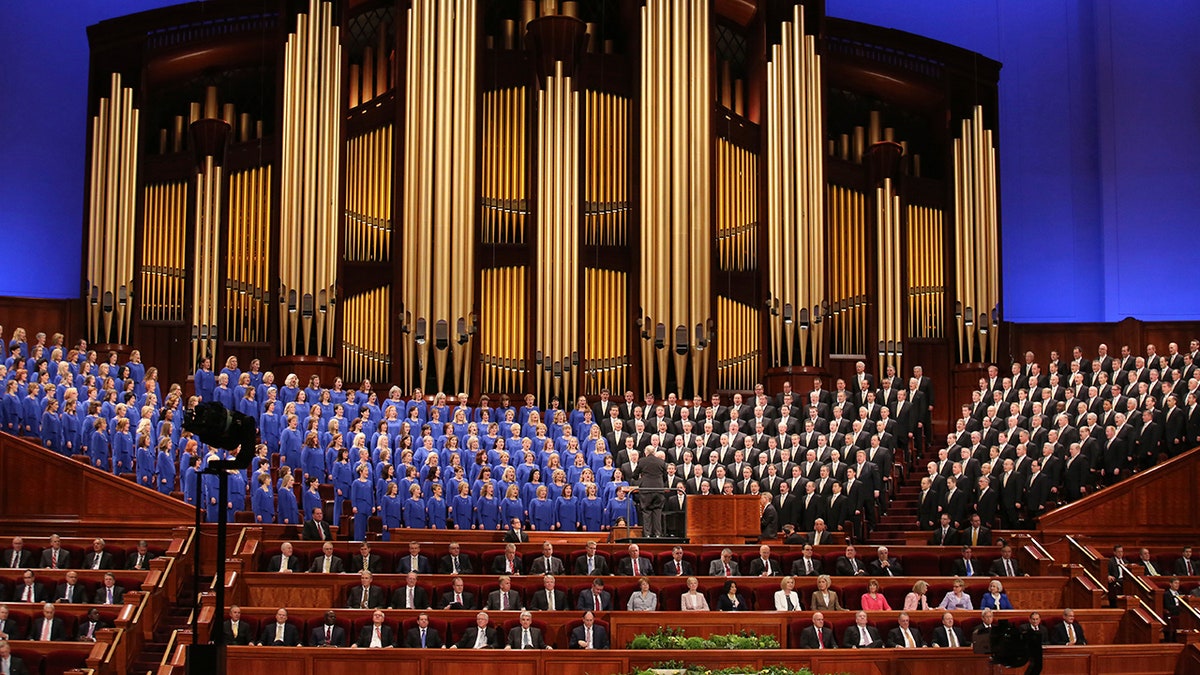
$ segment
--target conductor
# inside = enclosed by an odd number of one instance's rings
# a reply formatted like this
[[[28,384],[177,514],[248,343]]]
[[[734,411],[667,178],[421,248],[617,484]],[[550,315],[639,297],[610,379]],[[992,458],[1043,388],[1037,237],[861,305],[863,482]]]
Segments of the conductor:
[[[640,491],[641,519],[646,537],[664,537],[662,512],[665,499],[664,493],[667,470],[661,451],[657,452],[648,452],[639,460],[633,477]]]

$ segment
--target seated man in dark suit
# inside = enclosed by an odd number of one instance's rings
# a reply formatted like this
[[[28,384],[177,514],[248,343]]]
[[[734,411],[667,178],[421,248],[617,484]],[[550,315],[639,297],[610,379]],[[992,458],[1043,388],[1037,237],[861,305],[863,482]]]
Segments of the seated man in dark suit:
[[[106,605],[121,605],[123,600],[124,588],[116,584],[115,576],[111,572],[107,572],[104,577],[103,582],[97,589],[94,596],[94,603]]]
[[[750,564],[749,571],[749,576],[778,576],[782,574],[782,570],[780,568],[782,565],[771,559],[771,550],[768,545],[762,544],[759,549],[759,556],[753,559]]]
[[[951,566],[953,575],[959,577],[983,576],[985,572],[977,560],[973,558],[973,549],[968,545],[962,547],[960,557],[954,559]]]
[[[577,557],[574,564],[573,573],[576,575],[609,575],[608,563],[606,559],[596,553],[598,544],[594,541],[587,541],[585,554]]]
[[[1050,631],[1050,644],[1071,646],[1088,644],[1082,626],[1075,621],[1075,613],[1073,609],[1067,607],[1063,612],[1063,620]]]
[[[310,637],[309,644],[316,647],[346,647],[346,633],[344,629],[336,624],[336,613],[332,610],[328,610],[324,615],[322,623],[313,627]]]
[[[29,671],[21,658],[12,655],[10,646],[7,640],[0,640],[0,669],[7,665],[9,675],[29,675]]]
[[[970,646],[970,643],[966,642],[960,628],[954,624],[954,616],[949,612],[945,612],[942,617],[942,621],[941,625],[935,628],[932,633],[932,646],[937,647],[959,647]]]
[[[293,545],[289,542],[283,542],[280,547],[280,553],[271,557],[266,571],[271,572],[276,572],[292,573],[300,571],[299,558],[294,555]]]
[[[54,596],[56,602],[60,601],[75,604],[87,603],[87,596],[85,587],[79,583],[77,571],[71,570],[66,573],[64,582],[59,584]]]
[[[979,514],[971,514],[968,527],[964,528],[959,534],[959,541],[966,545],[975,546],[990,546],[992,543],[992,533],[990,529],[982,524]]]
[[[359,553],[351,557],[347,562],[345,566],[346,571],[353,573],[364,571],[369,571],[373,574],[379,574],[382,570],[382,559],[380,555],[372,552],[370,544],[366,542],[362,542],[359,547]]]
[[[803,629],[800,638],[800,649],[834,649],[838,646],[832,630],[824,625],[824,616],[822,612],[815,612],[812,616],[812,625]]]
[[[499,589],[490,593],[487,600],[486,609],[494,611],[510,611],[523,609],[523,605],[519,593],[511,588],[511,578],[507,576],[501,576],[499,579]]]
[[[802,545],[808,542],[806,534],[796,531],[794,524],[788,523],[784,523],[782,536],[784,545]]]
[[[519,575],[523,569],[523,565],[520,554],[518,554],[514,543],[507,543],[505,546],[505,552],[495,557],[491,566],[491,571],[496,574]]]
[[[649,558],[640,555],[640,547],[636,544],[630,544],[628,547],[628,557],[622,559],[618,562],[616,575],[627,576],[647,576],[653,574],[653,566]]]
[[[0,554],[0,567],[13,569],[28,568],[32,560],[32,552],[23,546],[23,539],[15,536],[12,540],[12,547]]]
[[[140,540],[136,548],[136,551],[128,556],[127,561],[127,568],[133,570],[149,570],[150,566],[150,561],[157,557],[148,551],[148,543],[144,540]]]
[[[869,566],[870,573],[877,576],[904,576],[904,571],[899,561],[896,557],[889,556],[889,550],[884,546],[877,547],[877,559],[872,561]]]
[[[28,636],[28,640],[39,641],[65,641],[67,637],[62,619],[55,617],[55,606],[51,603],[44,603],[42,610],[42,615],[33,619]]]
[[[429,617],[427,613],[422,612],[418,617],[417,626],[408,631],[405,638],[404,646],[410,648],[441,648],[444,646],[440,635],[436,628],[429,627]]]
[[[793,562],[791,572],[792,576],[820,576],[822,563],[821,559],[813,555],[813,545],[805,543],[802,549],[802,556]]]
[[[1195,575],[1198,568],[1196,564],[1192,559],[1192,546],[1187,546],[1183,548],[1181,557],[1176,560],[1174,564],[1174,573],[1178,576],[1191,576]]]
[[[385,621],[385,613],[377,608],[372,615],[372,621],[361,628],[358,638],[351,648],[392,648],[395,642],[392,629]]]
[[[532,614],[528,611],[522,611],[520,615],[520,625],[510,629],[504,649],[552,649],[552,647],[546,644],[539,628],[532,626]]]
[[[464,580],[460,577],[455,577],[452,582],[452,589],[442,594],[438,607],[446,609],[463,609],[472,610],[477,609],[476,600],[474,594],[464,591]]]
[[[95,642],[97,634],[101,629],[110,628],[113,626],[102,619],[98,608],[93,607],[88,612],[85,618],[78,623],[77,636],[78,641]]]
[[[589,591],[581,592],[577,599],[576,608],[583,611],[612,611],[612,594],[604,589],[604,581],[600,577],[593,580],[592,585]]]
[[[910,626],[910,617],[906,612],[902,612],[898,618],[898,626],[890,631],[887,637],[887,646],[894,648],[915,648],[924,647],[925,643],[920,631]]]
[[[880,648],[885,645],[877,629],[873,626],[869,625],[867,621],[867,615],[865,611],[859,610],[855,615],[855,624],[848,627],[844,633],[842,647],[854,649],[861,648]]]
[[[222,628],[225,636],[225,642],[229,645],[247,645],[251,644],[251,639],[250,629],[246,622],[241,621],[241,610],[239,606],[234,605],[229,608],[229,614],[230,618],[224,621]]]
[[[1010,545],[1006,544],[1001,549],[1001,557],[995,560],[989,568],[989,574],[993,576],[1025,576],[1018,563],[1013,557],[1013,552]]]
[[[662,573],[665,576],[679,576],[684,577],[691,576],[693,572],[691,564],[682,557],[684,552],[681,546],[674,546],[672,550],[672,557],[663,564]]]
[[[940,517],[940,523],[931,533],[928,544],[932,546],[947,546],[954,545],[957,541],[958,535],[958,531],[953,527],[950,515],[946,513],[942,513]]]
[[[482,611],[476,614],[476,625],[466,629],[458,642],[449,648],[453,649],[457,648],[466,649],[495,649],[500,647],[496,629],[490,626],[488,614]]]
[[[543,589],[538,591],[532,591],[529,603],[529,609],[543,611],[559,611],[569,609],[565,592],[555,589],[556,584],[554,575],[544,575],[543,580]]]
[[[30,603],[44,601],[46,591],[43,584],[35,581],[35,576],[32,570],[26,570],[22,576],[22,582],[16,585],[11,599],[15,602],[23,602]]]
[[[1029,633],[1036,634],[1044,646],[1050,644],[1050,636],[1048,631],[1041,621],[1040,613],[1035,611],[1030,614],[1029,621],[1021,625],[1019,629],[1022,633]]]
[[[845,554],[837,559],[835,563],[836,576],[867,576],[867,565],[857,559],[855,547],[849,544],[845,549]]]
[[[608,649],[610,645],[610,639],[605,627],[594,623],[594,614],[590,611],[585,611],[583,618],[583,624],[574,628],[570,635],[569,646],[573,649]]]
[[[61,540],[60,536],[56,534],[52,534],[50,538],[50,545],[42,551],[41,563],[41,567],[55,569],[64,569],[71,566],[69,553],[61,547]]]
[[[309,568],[309,572],[314,573],[330,573],[339,574],[345,571],[343,562],[341,558],[333,554],[334,546],[331,541],[325,541],[322,545],[322,554],[314,558]]]
[[[395,590],[392,595],[390,606],[394,609],[429,609],[428,593],[425,589],[417,585],[418,577],[417,573],[411,571],[406,574],[406,583]]]
[[[438,573],[443,574],[473,574],[473,564],[470,558],[461,554],[461,545],[457,542],[451,542],[448,546],[448,554],[440,558],[438,569]]]
[[[360,575],[361,583],[350,588],[348,594],[347,607],[353,609],[375,609],[384,607],[385,600],[383,588],[372,584],[373,576],[369,571],[362,571]]]
[[[9,609],[6,605],[0,604],[0,640],[20,639],[24,636],[19,634],[16,619],[9,616]]]
[[[398,557],[396,565],[396,573],[401,574],[406,574],[411,571],[420,574],[427,574],[431,573],[429,561],[427,557],[421,553],[421,544],[416,542],[410,542],[408,546],[409,551],[407,556]]]
[[[103,570],[112,569],[113,565],[113,559],[112,554],[105,551],[106,542],[100,538],[96,538],[93,542],[93,551],[85,555],[82,569]]]
[[[312,518],[304,523],[302,530],[302,540],[309,541],[315,541],[332,540],[333,536],[329,525],[324,522],[322,508],[318,507],[313,509]]]
[[[523,525],[520,519],[515,517],[510,520],[509,528],[506,530],[503,541],[507,543],[523,543],[529,541],[529,536],[523,529]]]
[[[287,622],[288,614],[286,609],[280,607],[275,614],[275,621],[267,623],[262,630],[258,644],[260,646],[279,646],[294,647],[300,644],[299,630],[293,625]]]
[[[553,555],[553,544],[548,541],[542,543],[542,555],[537,557],[530,563],[529,570],[529,574],[542,575],[560,575],[565,574],[563,562]]]

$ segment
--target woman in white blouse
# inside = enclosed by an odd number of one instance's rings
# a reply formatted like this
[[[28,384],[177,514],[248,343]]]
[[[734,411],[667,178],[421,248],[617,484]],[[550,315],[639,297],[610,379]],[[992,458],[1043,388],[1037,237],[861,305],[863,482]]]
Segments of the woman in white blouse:
[[[649,580],[643,577],[638,580],[639,590],[632,593],[627,603],[627,610],[632,611],[655,611],[657,608],[657,595],[650,590]]]
[[[695,577],[691,575],[686,582],[688,590],[681,595],[681,611],[709,611],[709,607],[705,595],[698,591],[699,580]]]
[[[802,608],[799,596],[794,590],[795,580],[793,576],[786,576],[781,579],[780,585],[781,590],[775,592],[774,597],[774,603],[776,611],[800,611]]]

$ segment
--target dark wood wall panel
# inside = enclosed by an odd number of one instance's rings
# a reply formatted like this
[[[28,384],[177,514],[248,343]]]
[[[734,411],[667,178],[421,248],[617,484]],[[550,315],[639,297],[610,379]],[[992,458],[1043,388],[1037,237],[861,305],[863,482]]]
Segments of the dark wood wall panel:
[[[1104,343],[1108,345],[1110,356],[1118,356],[1121,345],[1129,345],[1135,355],[1144,355],[1146,344],[1155,344],[1160,354],[1165,354],[1167,342],[1179,342],[1181,351],[1185,351],[1191,338],[1200,338],[1200,321],[1186,321],[1144,322],[1130,317],[1116,323],[1093,322],[1081,323],[1007,324],[1008,337],[999,352],[1019,359],[1025,351],[1032,349],[1040,363],[1046,363],[1050,350],[1058,350],[1062,358],[1069,358],[1073,346],[1081,346],[1086,357],[1095,356],[1097,344]]]
[[[11,297],[0,297],[0,323],[4,328],[3,336],[6,343],[10,339],[14,328],[21,327],[25,329],[30,341],[37,332],[45,332],[48,337],[59,331],[65,336],[65,344],[70,348],[82,335],[83,327],[82,323],[81,300],[44,299]]]

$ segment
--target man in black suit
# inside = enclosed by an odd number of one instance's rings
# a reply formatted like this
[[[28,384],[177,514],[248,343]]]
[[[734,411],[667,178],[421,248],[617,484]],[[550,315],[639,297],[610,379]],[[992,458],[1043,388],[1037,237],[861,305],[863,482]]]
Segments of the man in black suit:
[[[15,619],[9,617],[9,608],[5,605],[0,605],[0,640],[20,639],[23,636],[17,633],[18,629],[17,623]]]
[[[332,533],[330,527],[323,521],[323,509],[319,507],[313,508],[312,519],[305,522],[302,529],[302,540],[309,541],[317,541],[332,540]]]
[[[258,644],[260,646],[281,646],[290,647],[299,646],[300,642],[299,632],[295,625],[287,622],[289,616],[285,608],[279,608],[275,615],[275,621],[263,626]]]
[[[904,571],[902,566],[897,558],[889,555],[889,549],[885,546],[879,546],[877,549],[877,558],[870,563],[869,568],[870,573],[877,576],[904,576]]]
[[[418,577],[417,573],[411,571],[406,574],[406,581],[405,585],[398,587],[392,594],[390,606],[394,609],[429,609],[428,593],[425,589],[417,585]]]
[[[800,649],[834,649],[838,646],[832,629],[825,627],[824,616],[822,612],[815,612],[812,616],[812,625],[803,629],[800,638]]]
[[[329,610],[325,613],[322,623],[313,627],[310,637],[309,644],[316,647],[346,647],[346,634],[344,629],[336,624],[336,615],[333,610]]]
[[[325,541],[322,545],[322,555],[318,556],[314,558],[308,572],[317,573],[330,573],[339,574],[345,571],[343,562],[340,557],[333,555],[334,547],[332,541]]]
[[[1049,632],[1042,623],[1040,613],[1035,611],[1030,614],[1028,622],[1020,625],[1019,630],[1023,633],[1032,634],[1036,635],[1043,645],[1047,645],[1051,642]]]
[[[1198,568],[1196,563],[1192,558],[1192,546],[1187,546],[1182,549],[1181,557],[1176,560],[1173,568],[1174,574],[1182,576],[1193,576]]]
[[[630,544],[628,547],[628,557],[621,559],[618,563],[616,575],[625,576],[645,576],[653,574],[653,566],[649,558],[640,555],[640,547],[636,544]]]
[[[97,589],[94,595],[94,604],[111,605],[120,605],[123,601],[123,595],[125,591],[123,587],[116,585],[115,576],[110,572],[106,572],[102,583]]]
[[[476,614],[476,625],[466,629],[458,642],[449,648],[453,649],[457,648],[466,649],[494,649],[500,647],[496,630],[489,625],[489,618],[487,613],[482,611]]]
[[[570,649],[608,649],[610,645],[610,639],[607,631],[603,625],[595,624],[593,611],[585,611],[583,617],[583,623],[571,630],[569,645]]]
[[[934,529],[938,520],[940,494],[933,489],[932,480],[929,476],[921,477],[920,489],[918,493],[917,522],[919,529],[926,530]]]
[[[545,642],[540,629],[532,625],[532,615],[528,610],[520,613],[520,625],[510,629],[504,649],[552,649]]]
[[[856,557],[856,551],[854,546],[848,545],[845,549],[845,554],[837,559],[835,565],[836,576],[866,576],[868,573],[868,566]]]
[[[821,560],[813,555],[813,545],[805,543],[802,549],[802,556],[793,562],[791,570],[791,575],[795,577],[802,577],[807,576],[816,577],[821,575]]]
[[[1092,482],[1090,462],[1086,456],[1082,455],[1082,443],[1072,443],[1069,447],[1069,455],[1065,465],[1063,481],[1063,498],[1068,502],[1072,502],[1086,496],[1088,485]],[[1085,440],[1088,433],[1085,426],[1083,432]]]
[[[925,646],[924,640],[919,630],[914,629],[910,625],[910,617],[906,612],[902,612],[898,618],[898,624],[897,628],[892,629],[888,634],[886,643],[888,647],[895,648],[919,648]]]
[[[1082,626],[1075,621],[1075,613],[1073,609],[1067,608],[1063,610],[1062,621],[1050,631],[1050,644],[1071,646],[1088,644]]]
[[[448,553],[441,558],[439,562],[438,572],[441,574],[473,574],[473,564],[468,556],[462,555],[461,550],[461,545],[457,542],[451,542],[448,546]]]
[[[372,585],[373,575],[367,571],[361,571],[360,576],[361,583],[350,588],[348,595],[347,607],[353,609],[375,609],[384,607],[385,600],[383,588]]]
[[[510,542],[505,544],[505,549],[504,553],[495,557],[492,563],[491,570],[495,574],[520,575],[523,569],[523,564],[520,556],[517,552],[515,543]]]
[[[35,576],[32,570],[26,570],[22,576],[22,582],[15,587],[12,597],[14,602],[20,602],[29,603],[40,602],[44,600],[46,591],[43,584],[35,581]]]
[[[446,609],[463,609],[472,610],[477,608],[474,594],[464,590],[464,580],[460,577],[455,577],[452,582],[452,589],[442,594],[438,607]]]
[[[535,575],[560,575],[565,574],[565,569],[562,561],[554,556],[552,543],[548,541],[542,543],[542,554],[534,559],[529,566],[529,573]]]
[[[932,531],[928,544],[934,546],[945,546],[956,545],[958,533],[952,524],[950,514],[943,512],[940,517],[940,523],[938,527]]]
[[[396,573],[401,574],[406,574],[410,572],[415,572],[419,574],[427,574],[431,573],[430,564],[428,558],[421,553],[421,545],[417,542],[411,542],[408,544],[409,554],[398,558],[396,566]]]
[[[530,610],[545,611],[560,611],[569,609],[566,593],[555,588],[555,576],[546,574],[543,578],[543,590],[533,592],[528,602]]]
[[[1031,463],[1031,472],[1028,478],[1025,490],[1026,516],[1028,524],[1034,524],[1045,510],[1045,505],[1051,495],[1051,484],[1049,478],[1041,472],[1041,462],[1035,459]]]
[[[369,543],[364,542],[359,546],[359,555],[353,556],[346,567],[347,572],[355,572],[368,571],[373,574],[377,574],[381,572],[382,559],[379,555],[371,552],[371,547]]]
[[[13,569],[26,568],[30,566],[32,559],[32,552],[23,547],[23,537],[13,537],[12,542],[12,547],[0,554],[0,567]]]
[[[87,603],[87,595],[85,587],[78,582],[78,574],[73,570],[66,572],[64,583],[58,584],[54,597],[56,602],[65,602],[75,604]]]
[[[971,545],[964,545],[961,550],[961,556],[953,560],[951,566],[953,575],[957,577],[964,577],[980,576],[985,574],[985,570],[982,568],[977,560],[973,558],[973,551]]]
[[[429,627],[429,618],[427,613],[422,612],[418,617],[417,622],[417,626],[410,629],[407,633],[405,639],[404,646],[410,648],[440,648],[444,647],[441,637],[436,628]]]
[[[1010,545],[1004,544],[1001,549],[1001,557],[993,561],[989,569],[989,574],[993,576],[1009,577],[1022,576],[1026,576],[1013,556],[1013,552]]]
[[[61,540],[60,536],[56,534],[52,534],[50,538],[50,545],[42,551],[41,564],[42,568],[60,569],[64,569],[71,566],[70,557],[68,552],[61,548]]]
[[[77,632],[77,641],[95,642],[98,632],[103,629],[112,627],[112,625],[102,619],[98,608],[93,607],[88,612],[84,619],[79,622]]]
[[[639,459],[631,481],[644,491],[640,493],[639,497],[644,535],[648,537],[664,536],[662,513],[665,497],[663,490],[667,473],[665,461],[655,452],[648,452]]]
[[[241,621],[241,611],[240,607],[236,605],[232,605],[229,610],[230,618],[225,620],[222,628],[225,638],[225,643],[229,645],[250,645],[252,640],[250,628],[245,622]]]
[[[292,573],[300,571],[300,561],[298,557],[294,555],[293,545],[289,542],[283,542],[280,547],[280,553],[275,555],[270,558],[266,571],[271,572],[275,572]]]
[[[612,611],[612,597],[610,593],[604,589],[604,581],[600,577],[593,580],[592,585],[589,591],[581,592],[578,596],[576,604],[576,608],[582,611]]]
[[[156,557],[156,556],[148,551],[148,543],[144,540],[140,540],[134,553],[129,555],[127,559],[127,568],[133,570],[149,570],[150,566],[150,561]]]
[[[372,622],[363,626],[357,639],[351,648],[390,648],[394,646],[394,636],[391,626],[386,624],[384,611],[378,609],[372,614]]]
[[[490,611],[510,611],[523,609],[523,605],[521,601],[520,595],[517,591],[512,589],[511,582],[511,578],[507,576],[500,576],[498,580],[499,584],[499,589],[491,592],[488,597],[485,608]]]
[[[108,553],[104,550],[106,545],[104,540],[100,538],[96,538],[93,542],[93,551],[86,554],[84,558],[83,569],[102,570],[112,569],[113,565],[113,558],[111,553]]]
[[[506,531],[504,536],[503,541],[507,543],[522,543],[530,541],[528,535],[523,529],[523,525],[520,519],[515,517],[510,520],[509,527]]]
[[[594,541],[587,541],[584,554],[576,558],[573,569],[574,575],[585,575],[589,576],[598,575],[609,575],[608,562],[604,557],[597,555],[597,543]]]
[[[782,564],[776,560],[772,558],[770,546],[763,544],[759,550],[759,556],[752,560],[749,567],[749,576],[778,576],[782,574]]]
[[[999,504],[999,492],[993,484],[990,476],[981,476],[977,481],[978,488],[973,506],[974,513],[985,527],[990,527],[994,522]]]
[[[942,616],[942,621],[941,625],[935,628],[932,633],[932,646],[937,647],[961,647],[968,646],[971,644],[966,642],[960,628],[955,625],[953,614],[946,612]]]
[[[67,638],[62,619],[55,618],[55,606],[51,603],[44,603],[42,610],[42,615],[33,619],[27,639],[34,641],[63,641]]]
[[[1123,556],[1123,546],[1119,544],[1114,546],[1107,564],[1107,577],[1110,607],[1115,607],[1117,598],[1123,591],[1124,578],[1132,575]]]
[[[672,557],[663,564],[662,571],[662,575],[666,576],[687,577],[693,574],[692,566],[683,556],[683,550],[681,546],[674,546],[672,550]]]
[[[10,675],[29,675],[29,671],[21,658],[11,655],[11,649],[7,640],[0,640],[0,672],[6,672]],[[1,670],[6,667],[8,670]]]
[[[882,648],[884,645],[877,628],[868,624],[866,611],[858,610],[855,615],[855,624],[848,627],[844,633],[842,647],[854,649],[863,648]]]

